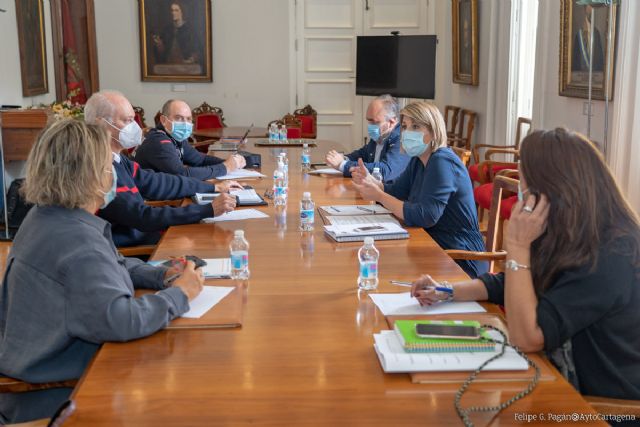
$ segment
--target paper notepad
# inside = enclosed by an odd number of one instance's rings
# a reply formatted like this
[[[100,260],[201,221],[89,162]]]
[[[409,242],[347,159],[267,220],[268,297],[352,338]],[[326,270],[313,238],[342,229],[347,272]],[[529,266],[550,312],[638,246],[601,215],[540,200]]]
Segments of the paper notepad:
[[[426,338],[417,335],[416,330],[416,325],[421,324],[452,325],[471,326],[480,329],[481,324],[477,321],[469,320],[396,320],[394,324],[394,331],[403,348],[407,352],[430,353],[471,352],[486,351],[495,351],[495,343],[482,339],[462,339],[435,337]],[[481,330],[481,336],[484,338],[490,338],[488,331]]]
[[[222,180],[235,179],[258,178],[263,178],[267,176],[252,170],[243,169],[239,169],[222,176],[216,178]]]
[[[372,237],[376,240],[386,240],[405,239],[409,238],[409,233],[398,224],[388,222],[384,223],[380,222],[375,222],[371,223],[361,223],[341,225],[325,225],[324,228],[325,233],[334,240],[338,242],[363,241],[365,237]]]
[[[242,209],[238,210],[235,210],[216,217],[202,219],[202,223],[212,223],[226,221],[231,221],[264,218],[268,218],[268,215],[262,212],[255,209]]]
[[[342,172],[332,168],[319,168],[321,169],[317,169],[307,172],[310,174],[319,174],[334,175],[338,175],[342,176],[343,174]]]
[[[231,274],[231,265],[230,258],[219,258],[215,259],[203,259],[208,264],[202,268],[204,277],[207,279],[224,278],[230,278]]]
[[[263,204],[264,200],[258,195],[254,189],[245,189],[241,190],[236,190],[230,191],[230,195],[236,196],[240,205]],[[220,193],[196,193],[193,198],[197,204],[203,205],[211,203],[214,199],[220,195]]]
[[[497,354],[501,349],[502,345],[497,343],[495,351],[487,352],[447,353],[409,353],[404,350],[394,331],[384,330],[378,334],[374,334],[374,347],[384,372],[393,373],[456,371],[472,371],[478,368],[484,362]],[[483,370],[492,371],[513,371],[528,370],[528,365],[525,359],[520,356],[511,348],[507,347],[504,355],[488,364]],[[494,331],[488,331],[492,339],[502,340],[501,334]]]
[[[320,208],[328,215],[334,216],[341,215],[349,216],[362,215],[392,214],[392,212],[380,205],[374,204],[370,204],[368,205],[341,205],[321,206]]]
[[[386,223],[393,223],[399,225],[401,224],[392,215],[386,214],[382,214],[380,215],[357,215],[353,216],[347,215],[330,215],[325,217],[330,225],[344,225],[363,224]]]
[[[481,305],[476,302],[458,302],[454,301],[450,302],[442,302],[429,306],[421,306],[415,298],[411,297],[408,291],[403,293],[381,294],[369,294],[370,297],[385,316],[392,315],[410,315],[433,314],[466,313],[477,313],[486,311]]]
[[[236,289],[233,287],[204,286],[200,294],[189,302],[190,310],[180,317],[189,318],[201,318],[203,315],[217,304],[233,290]]]

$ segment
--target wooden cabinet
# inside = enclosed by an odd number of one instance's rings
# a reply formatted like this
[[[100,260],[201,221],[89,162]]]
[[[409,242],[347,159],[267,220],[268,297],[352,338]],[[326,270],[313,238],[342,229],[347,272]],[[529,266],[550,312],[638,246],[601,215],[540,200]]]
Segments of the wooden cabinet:
[[[31,149],[41,131],[53,117],[49,109],[19,109],[17,110],[6,110],[0,112],[0,121],[2,132],[2,139],[5,161],[26,160]]]

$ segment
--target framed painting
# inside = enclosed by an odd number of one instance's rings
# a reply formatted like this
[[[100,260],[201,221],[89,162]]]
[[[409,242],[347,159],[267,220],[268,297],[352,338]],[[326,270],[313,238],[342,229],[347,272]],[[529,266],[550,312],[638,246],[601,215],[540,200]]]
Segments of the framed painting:
[[[24,97],[28,97],[48,93],[48,86],[45,37],[43,0],[15,0],[20,58],[22,89]]]
[[[605,84],[609,86],[609,100],[613,99],[613,82],[615,58],[617,6],[613,4],[613,20],[609,23],[609,7],[593,7],[589,5],[581,5],[578,0],[562,0],[561,6],[559,90],[559,95],[569,97],[588,98],[589,74],[589,65],[591,61],[592,75],[592,99],[604,101]],[[611,61],[609,80],[605,83],[607,56]],[[611,29],[612,44],[610,50],[608,42],[609,29]],[[593,32],[593,45],[591,50],[591,32]],[[594,14],[592,23],[592,10]]]
[[[478,7],[477,0],[451,0],[452,8],[452,43],[453,82],[462,84],[475,85],[477,86],[479,82],[478,77]]]
[[[141,55],[141,77],[143,81],[185,82],[212,82],[211,27],[211,0],[139,0],[140,41]]]

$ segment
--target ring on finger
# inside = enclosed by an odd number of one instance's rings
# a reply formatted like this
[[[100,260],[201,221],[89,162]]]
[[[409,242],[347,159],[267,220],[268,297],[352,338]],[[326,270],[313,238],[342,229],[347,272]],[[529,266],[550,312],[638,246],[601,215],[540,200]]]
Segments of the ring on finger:
[[[524,212],[531,213],[533,212],[533,208],[529,206],[524,206],[523,209]]]

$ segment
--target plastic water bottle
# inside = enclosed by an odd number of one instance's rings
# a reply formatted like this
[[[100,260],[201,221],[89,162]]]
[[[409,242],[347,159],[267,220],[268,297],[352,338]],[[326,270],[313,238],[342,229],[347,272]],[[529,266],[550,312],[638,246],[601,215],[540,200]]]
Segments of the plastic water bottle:
[[[289,161],[286,152],[281,152],[279,155],[280,159],[281,158],[284,165],[285,180],[287,185],[286,186],[288,189],[288,181],[289,173],[288,175],[289,169]]]
[[[244,230],[235,230],[234,237],[229,247],[230,248],[231,266],[231,278],[244,280],[249,278],[250,274],[248,264],[248,258],[249,244],[244,237]]]
[[[274,143],[272,142],[277,142],[279,139],[279,133],[277,124],[273,123],[271,123],[269,127],[269,142]]]
[[[279,139],[282,144],[282,142],[286,143],[287,141],[287,129],[285,124],[283,124],[280,126],[279,133]]]
[[[310,192],[304,192],[302,199],[300,203],[300,231],[312,231],[314,228],[314,219],[315,205],[311,198]]]
[[[358,280],[358,287],[362,290],[375,290],[378,286],[378,269],[379,251],[375,248],[373,237],[365,237],[364,244],[358,251],[358,255],[360,266],[360,272]]]
[[[301,168],[302,172],[306,172],[310,171],[311,167],[311,162],[310,151],[309,147],[307,143],[304,143],[303,146],[301,157]]]
[[[374,167],[372,174],[372,177],[376,180],[380,182],[384,181],[383,180],[383,177],[380,171],[379,167]]]
[[[273,176],[274,180],[273,188],[274,200],[274,204],[277,206],[286,205],[286,186],[284,168],[284,164],[281,158],[279,158],[277,167],[275,171]]]

